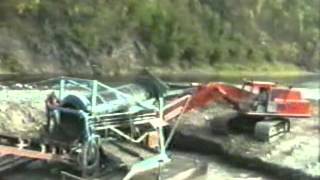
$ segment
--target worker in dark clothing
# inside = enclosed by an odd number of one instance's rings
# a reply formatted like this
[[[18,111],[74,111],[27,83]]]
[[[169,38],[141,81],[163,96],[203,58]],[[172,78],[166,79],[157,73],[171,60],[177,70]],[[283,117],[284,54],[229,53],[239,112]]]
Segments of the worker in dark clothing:
[[[46,126],[46,130],[47,132],[51,132],[52,128],[51,125],[51,121],[53,120],[51,120],[54,115],[54,109],[60,105],[60,101],[59,100],[53,91],[52,93],[48,95],[47,99],[45,100],[46,110],[47,122]],[[56,123],[55,121],[54,123]]]
[[[253,109],[258,112],[265,112],[267,111],[268,99],[269,95],[268,90],[267,88],[262,88],[264,87],[260,88],[259,93],[255,98],[254,100]]]

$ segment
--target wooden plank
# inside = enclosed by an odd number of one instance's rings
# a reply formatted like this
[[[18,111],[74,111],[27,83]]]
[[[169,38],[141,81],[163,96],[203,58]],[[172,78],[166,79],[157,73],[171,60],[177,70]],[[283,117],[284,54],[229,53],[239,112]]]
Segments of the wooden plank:
[[[29,158],[34,159],[47,160],[51,160],[57,161],[61,159],[59,155],[48,153],[44,153],[37,151],[25,149],[20,149],[16,147],[15,147],[0,145],[0,154],[3,156],[10,155],[14,155],[16,156]]]

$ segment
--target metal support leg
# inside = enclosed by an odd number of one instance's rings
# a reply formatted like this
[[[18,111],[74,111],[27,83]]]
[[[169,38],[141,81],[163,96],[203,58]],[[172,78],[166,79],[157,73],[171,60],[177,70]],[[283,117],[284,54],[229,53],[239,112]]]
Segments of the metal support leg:
[[[93,80],[92,85],[91,100],[91,112],[94,112],[95,110],[96,103],[97,99],[98,89],[98,84],[96,80]]]
[[[59,96],[59,99],[62,100],[64,92],[65,82],[65,80],[63,79],[61,79],[60,82]]]
[[[162,155],[166,155],[165,141],[164,138],[163,127],[160,127],[156,130],[158,131],[159,139],[160,154]],[[159,113],[160,119],[163,119],[164,101],[163,97],[160,97],[159,100]]]
[[[163,129],[164,128],[160,127],[158,128],[159,140],[160,154],[162,155],[166,155],[166,152],[165,143]]]

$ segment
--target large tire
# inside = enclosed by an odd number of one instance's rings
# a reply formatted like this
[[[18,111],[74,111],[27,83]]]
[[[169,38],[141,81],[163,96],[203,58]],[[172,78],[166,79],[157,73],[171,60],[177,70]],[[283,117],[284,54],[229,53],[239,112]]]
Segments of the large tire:
[[[81,110],[86,111],[87,109],[86,107],[87,99],[83,98],[85,97],[73,95],[68,95],[68,96],[64,98],[61,104],[61,107],[68,108],[76,110]]]
[[[81,110],[85,111],[86,110],[86,106],[85,101],[82,97],[73,95],[68,95],[68,96],[64,98],[61,104],[61,107],[66,109],[64,110],[61,109],[56,112],[54,118],[53,116],[54,123],[55,121],[53,131],[49,132],[58,140],[62,140],[67,143],[72,143],[78,141],[82,141],[84,137],[84,135],[85,123],[83,118],[80,113],[76,111]],[[71,111],[74,110],[74,112]]]

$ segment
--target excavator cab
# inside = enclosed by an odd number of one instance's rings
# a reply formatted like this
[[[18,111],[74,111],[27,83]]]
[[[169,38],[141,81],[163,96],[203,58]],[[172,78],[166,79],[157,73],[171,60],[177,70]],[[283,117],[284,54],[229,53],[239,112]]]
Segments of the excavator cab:
[[[305,117],[311,117],[312,110],[311,105],[309,101],[304,99],[303,98],[300,91],[296,90],[291,87],[281,87],[277,85],[278,84],[273,82],[253,81],[245,81],[242,87],[242,89],[250,92],[256,95],[254,99],[252,111],[248,113],[255,114],[253,113],[269,116],[294,117],[294,118]]]
[[[290,123],[289,118],[307,118],[312,116],[312,108],[310,102],[302,98],[301,92],[297,90],[292,89],[292,87],[283,87],[277,86],[277,84],[272,82],[250,81],[245,81],[241,89],[247,91],[255,95],[250,111],[246,112],[246,115],[248,118],[253,117],[260,119],[256,122],[254,131],[255,137],[261,140],[265,141],[269,141],[273,138],[290,131]]]
[[[249,81],[245,80],[243,84],[241,89],[252,93],[255,94],[260,94],[258,93],[262,90],[260,89],[264,89],[268,91],[269,91],[273,88],[277,86],[277,83],[273,82],[256,81]]]
[[[257,112],[264,113],[268,112],[268,110],[271,94],[273,88],[276,87],[276,83],[272,82],[254,81],[244,81],[244,82],[241,88],[242,91],[245,91],[251,94],[252,94],[253,97],[249,103],[250,104],[251,104],[249,111],[250,112]]]

